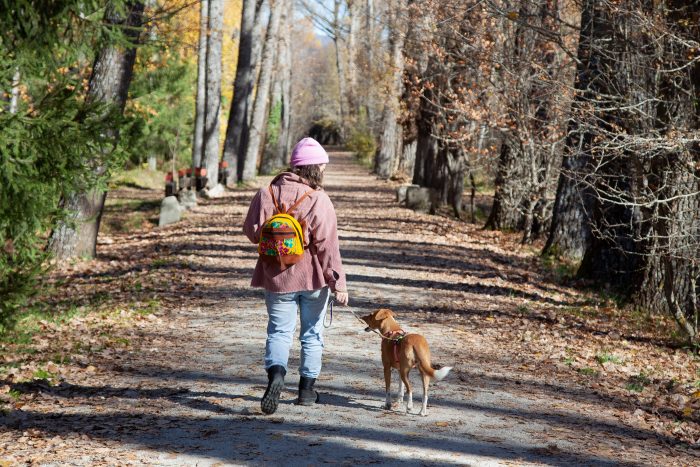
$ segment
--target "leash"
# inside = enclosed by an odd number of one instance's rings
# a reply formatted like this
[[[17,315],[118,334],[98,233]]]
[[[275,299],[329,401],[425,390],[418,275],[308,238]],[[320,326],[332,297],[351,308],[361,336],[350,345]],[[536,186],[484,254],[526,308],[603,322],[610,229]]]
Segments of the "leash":
[[[327,326],[326,323],[326,316],[324,316],[324,318],[323,327],[327,329],[331,327],[333,320],[333,306],[335,301],[335,297],[331,295],[329,301],[328,305],[328,309],[330,313],[330,320]]]
[[[329,302],[328,308],[330,313],[330,320],[327,326],[325,316],[323,326],[327,329],[331,327],[333,320],[333,307],[335,300],[335,296],[331,295]],[[382,333],[375,329],[369,329],[378,335],[383,339],[390,341],[394,343],[398,343],[405,335],[401,335],[396,338],[390,338],[383,335]],[[347,311],[349,311],[363,326],[367,327],[367,323],[358,316],[351,308],[347,307]]]

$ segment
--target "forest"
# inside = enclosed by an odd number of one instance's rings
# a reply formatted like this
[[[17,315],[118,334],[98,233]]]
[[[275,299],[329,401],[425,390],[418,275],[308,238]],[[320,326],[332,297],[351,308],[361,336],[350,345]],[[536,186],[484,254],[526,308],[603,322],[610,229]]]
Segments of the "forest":
[[[449,204],[454,216],[475,222],[473,205],[465,210],[466,194],[475,190],[475,175],[495,188],[485,228],[521,232],[523,244],[544,237],[544,254],[576,263],[578,278],[612,286],[637,306],[673,317],[692,342],[698,336],[698,164],[694,131],[699,54],[695,4],[627,2],[453,2],[327,3],[300,2],[294,18],[290,4],[200,2],[198,7],[179,2],[109,4],[107,8],[99,2],[32,2],[4,9],[3,112],[2,318],[7,323],[34,285],[48,256],[60,259],[93,256],[109,174],[154,158],[161,168],[205,168],[208,188],[218,184],[220,167],[227,166],[225,185],[240,183],[285,167],[292,142],[313,130],[329,143],[345,143],[371,166],[379,178],[401,180],[431,189],[433,205]],[[224,10],[229,10],[227,32],[238,37],[224,41]],[[328,34],[324,44],[314,37],[318,29]],[[303,63],[304,73],[293,73],[294,62]],[[293,52],[292,43],[309,44]]]
[[[586,296],[614,312],[606,335],[637,342],[646,339],[672,352],[687,350],[690,363],[681,371],[696,372],[700,325],[700,4],[697,0],[75,0],[0,0],[0,340],[13,339],[30,323],[40,329],[70,319],[77,308],[89,314],[115,298],[101,288],[111,276],[131,281],[116,294],[130,294],[119,308],[158,301],[179,283],[170,300],[192,308],[202,296],[249,299],[244,291],[225,293],[226,286],[184,285],[174,277],[189,274],[213,281],[238,274],[192,265],[197,248],[177,246],[178,234],[203,236],[190,242],[228,242],[216,236],[222,231],[240,233],[240,211],[248,207],[247,193],[289,166],[292,147],[301,137],[312,136],[330,151],[353,154],[347,163],[339,156],[335,181],[359,172],[378,193],[399,193],[402,221],[395,224],[365,209],[362,191],[336,181],[327,190],[346,211],[339,218],[341,251],[355,252],[358,233],[373,223],[401,235],[414,224],[433,225],[425,242],[454,248],[454,253],[424,253],[414,264],[429,264],[435,274],[466,270],[498,248],[527,255],[529,266],[498,274],[508,280],[546,274],[535,287],[565,288],[570,296]],[[695,428],[668,436],[692,445],[700,441],[700,391],[688,385],[681,402],[666,412],[635,405],[652,414],[675,413]],[[153,260],[134,272],[157,275],[171,267],[178,272],[151,287],[126,277],[134,270],[101,273],[103,267],[140,253]],[[680,387],[674,377],[654,379],[638,370],[625,385]],[[170,194],[186,222],[157,227]],[[70,288],[72,273],[100,291],[98,304]],[[359,272],[348,275],[352,306],[353,276],[357,278],[357,307],[372,308]],[[661,324],[647,337],[624,338],[638,320]],[[18,346],[3,343],[0,377],[6,377]],[[234,239],[229,267],[248,268],[243,247]],[[513,309],[514,317],[548,303],[534,299]],[[442,288],[472,294],[472,288],[460,289],[467,272]],[[484,252],[463,246],[477,238],[492,243]],[[456,316],[472,308],[463,296],[453,310]],[[556,327],[559,318],[544,310],[539,318]],[[417,271],[394,284],[404,288],[420,276]],[[649,421],[656,433],[668,433],[670,421],[662,428]],[[371,261],[371,250],[349,262]],[[144,251],[113,250],[121,243]],[[386,238],[363,248],[382,249]],[[393,258],[381,266],[390,277]],[[175,260],[182,250],[191,256]]]

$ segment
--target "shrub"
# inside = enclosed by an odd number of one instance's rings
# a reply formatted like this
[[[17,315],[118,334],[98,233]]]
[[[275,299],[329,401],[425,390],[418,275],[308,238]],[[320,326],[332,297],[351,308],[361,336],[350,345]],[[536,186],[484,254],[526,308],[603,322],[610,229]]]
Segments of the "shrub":
[[[373,136],[366,128],[361,128],[357,129],[353,129],[347,141],[347,148],[354,153],[359,160],[365,164],[371,164],[377,150],[377,145]]]
[[[19,97],[16,112],[10,112],[6,102],[0,102],[0,332],[11,326],[17,311],[37,288],[39,275],[44,271],[46,238],[57,221],[64,216],[60,200],[71,193],[84,191],[96,185],[106,176],[116,160],[108,129],[117,127],[116,112],[103,104],[85,104],[85,85],[89,70],[86,57],[92,55],[90,48],[99,23],[89,19],[93,13],[99,15],[103,4],[90,0],[65,0],[60,2],[34,2],[6,3],[0,10],[0,90],[16,89]],[[19,86],[14,82],[13,75],[19,73]]]

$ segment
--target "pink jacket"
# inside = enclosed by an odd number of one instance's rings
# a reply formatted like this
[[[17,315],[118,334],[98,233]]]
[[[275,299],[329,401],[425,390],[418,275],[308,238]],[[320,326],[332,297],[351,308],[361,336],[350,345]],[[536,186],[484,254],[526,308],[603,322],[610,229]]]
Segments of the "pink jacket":
[[[346,291],[346,284],[340,255],[337,228],[337,220],[334,208],[327,194],[320,189],[310,194],[292,213],[304,229],[304,238],[308,246],[300,262],[282,271],[279,264],[258,260],[251,283],[255,287],[262,287],[271,292],[291,292],[315,290],[328,285],[332,291]],[[276,212],[267,186],[259,191],[252,200],[242,229],[251,242],[258,244],[261,228],[265,221]],[[273,191],[278,201],[289,207],[306,192],[312,189],[296,174],[285,172],[276,177],[272,182]]]

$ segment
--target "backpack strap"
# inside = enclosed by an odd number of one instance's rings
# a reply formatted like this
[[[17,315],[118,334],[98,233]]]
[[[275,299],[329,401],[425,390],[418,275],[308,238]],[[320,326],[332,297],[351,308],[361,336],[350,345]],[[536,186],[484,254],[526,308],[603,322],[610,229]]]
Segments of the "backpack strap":
[[[280,209],[280,204],[277,200],[275,196],[271,185],[269,185],[269,192],[272,198],[275,207],[277,212],[289,214],[300,205],[302,201],[316,190],[310,190],[304,193],[292,206],[285,210],[284,204]]]
[[[315,191],[316,190],[311,190],[306,192],[289,208],[285,211],[289,214],[290,213],[300,205],[302,201]]]
[[[272,185],[269,185],[268,189],[274,204],[275,208],[279,214],[283,212],[283,210],[281,210],[276,198],[274,194],[272,189]]]

